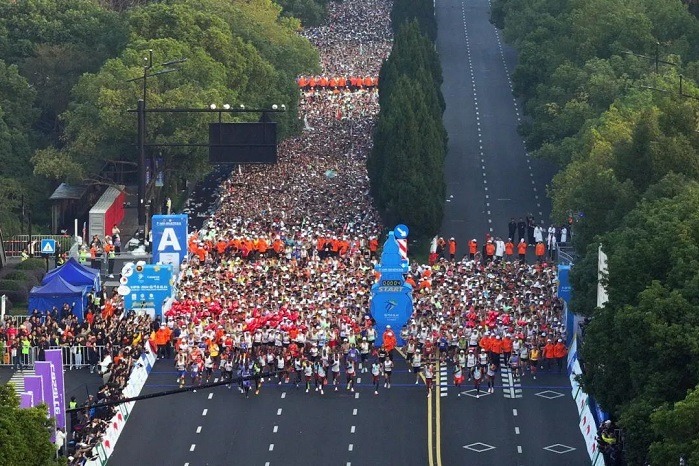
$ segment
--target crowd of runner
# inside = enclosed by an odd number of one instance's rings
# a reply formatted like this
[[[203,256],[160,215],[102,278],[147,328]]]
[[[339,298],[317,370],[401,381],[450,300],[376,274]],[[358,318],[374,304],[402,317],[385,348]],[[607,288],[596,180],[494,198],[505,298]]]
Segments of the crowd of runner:
[[[428,265],[412,265],[407,281],[414,286],[414,314],[404,329],[390,329],[407,342],[401,349],[395,349],[395,338],[387,338],[390,344],[376,348],[377,334],[368,308],[382,227],[369,197],[365,160],[371,148],[371,133],[378,110],[377,90],[322,88],[300,90],[300,114],[304,121],[303,135],[281,143],[279,164],[272,167],[245,167],[221,185],[217,212],[190,241],[191,261],[184,266],[178,300],[164,317],[159,343],[167,348],[160,357],[173,353],[179,386],[258,375],[254,379],[228,384],[246,394],[259,393],[264,383],[289,384],[310,393],[357,389],[356,382],[364,373],[377,395],[381,386],[389,390],[396,362],[415,374],[415,383],[424,383],[430,392],[438,361],[450,365],[456,386],[473,379],[478,390],[481,382],[492,392],[496,373],[502,363],[534,378],[539,364],[561,369],[566,329],[560,320],[561,306],[556,297],[556,269],[544,261],[526,263],[526,249],[535,246],[525,243],[525,255],[457,256],[446,248],[439,249]],[[331,4],[331,25],[303,32],[319,49],[325,74],[372,75],[390,49],[389,2],[375,1],[370,5],[347,2]],[[379,54],[366,66],[369,50]],[[496,238],[486,238],[485,244],[495,243]]]

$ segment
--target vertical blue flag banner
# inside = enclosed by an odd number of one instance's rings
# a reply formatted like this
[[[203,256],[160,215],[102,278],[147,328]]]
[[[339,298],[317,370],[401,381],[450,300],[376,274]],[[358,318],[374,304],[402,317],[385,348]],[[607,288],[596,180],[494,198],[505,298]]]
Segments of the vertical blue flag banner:
[[[412,286],[406,282],[406,275],[409,270],[409,262],[401,257],[395,236],[395,232],[391,231],[383,247],[380,263],[375,266],[375,270],[380,274],[379,281],[372,286],[371,313],[376,323],[377,336],[375,344],[379,346],[383,344],[382,338],[387,326],[390,325],[395,335],[399,346],[405,344],[400,337],[400,330],[409,320],[413,310]]]
[[[127,264],[122,272],[121,284],[119,292],[123,292],[125,309],[148,313],[153,317],[162,316],[163,303],[169,298],[173,296],[174,290],[174,270],[172,265],[145,264],[139,263],[134,266]]]
[[[152,264],[171,264],[178,270],[187,253],[188,223],[188,216],[183,214],[176,215],[153,215],[151,226],[153,240],[152,251]]]
[[[563,299],[567,304],[570,304],[571,292],[571,286],[569,278],[570,270],[571,269],[570,265],[558,265],[558,297]]]

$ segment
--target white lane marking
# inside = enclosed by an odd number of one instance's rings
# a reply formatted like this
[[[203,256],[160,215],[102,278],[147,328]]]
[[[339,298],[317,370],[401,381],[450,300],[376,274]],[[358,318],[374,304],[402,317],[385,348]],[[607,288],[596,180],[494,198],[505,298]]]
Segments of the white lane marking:
[[[358,399],[359,397],[359,393],[357,393],[359,392],[355,393],[355,399]]]
[[[206,416],[208,412],[208,409],[204,409],[202,413],[202,416]]]
[[[219,378],[214,378],[214,383],[218,382],[219,380]]]
[[[515,434],[519,435],[520,434],[520,430],[519,427],[516,426],[515,429]]]
[[[286,392],[282,392],[281,397],[283,400],[286,396]]]
[[[521,446],[517,446],[517,450],[519,454],[520,453],[521,455],[522,451],[522,447]]]
[[[273,451],[274,447],[274,444],[270,444],[269,447],[269,451]]]
[[[201,432],[202,428],[202,426],[198,426],[196,430],[196,433],[199,434]]]
[[[209,393],[208,398],[210,401],[213,397],[213,393]]]
[[[351,426],[351,433],[354,434],[355,432],[356,427],[355,426]]]
[[[273,428],[273,433],[277,433],[278,431],[278,427],[276,424]]]
[[[190,447],[190,450],[189,451],[191,452],[195,450],[196,445],[194,444],[193,443]]]
[[[357,384],[360,384],[361,382],[361,378],[358,377],[357,380]]]
[[[189,463],[185,463],[184,466],[189,466]]]
[[[266,462],[265,465],[266,466],[270,466],[270,462]]]
[[[353,444],[349,444],[348,451],[351,451],[349,452],[353,451],[354,444],[353,446]]]
[[[277,411],[277,415],[280,416],[282,413],[282,408],[279,408]]]
[[[358,411],[356,408],[354,409],[353,410],[353,415],[356,416]]]
[[[518,414],[517,409],[513,409],[513,416],[517,416]]]

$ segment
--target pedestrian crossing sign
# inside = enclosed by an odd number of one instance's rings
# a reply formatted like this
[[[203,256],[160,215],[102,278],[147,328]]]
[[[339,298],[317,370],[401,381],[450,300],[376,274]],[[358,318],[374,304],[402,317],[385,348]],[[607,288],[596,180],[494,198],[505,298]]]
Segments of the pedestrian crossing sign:
[[[56,250],[56,241],[53,239],[42,239],[41,242],[41,253],[44,254],[54,254]]]

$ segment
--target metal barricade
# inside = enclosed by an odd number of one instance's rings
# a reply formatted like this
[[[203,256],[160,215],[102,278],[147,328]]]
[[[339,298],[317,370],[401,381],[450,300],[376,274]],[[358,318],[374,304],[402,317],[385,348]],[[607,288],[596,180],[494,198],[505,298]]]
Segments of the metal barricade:
[[[92,365],[97,365],[103,359],[107,352],[106,346],[93,346],[91,349],[86,346],[52,346],[47,349],[61,349],[64,369],[68,370],[79,369]],[[40,350],[38,347],[31,347],[28,355],[22,355],[21,348],[16,350],[13,355],[13,350],[4,342],[0,347],[0,366],[9,366],[17,369],[22,368],[33,368],[35,361],[39,360]]]
[[[60,252],[69,252],[75,239],[70,236],[60,235],[31,235],[31,239],[29,235],[15,235],[10,238],[3,241],[3,246],[6,256],[11,257],[16,257],[21,256],[23,250],[27,250],[30,256],[41,256],[40,246],[43,239],[54,239],[60,246]]]

